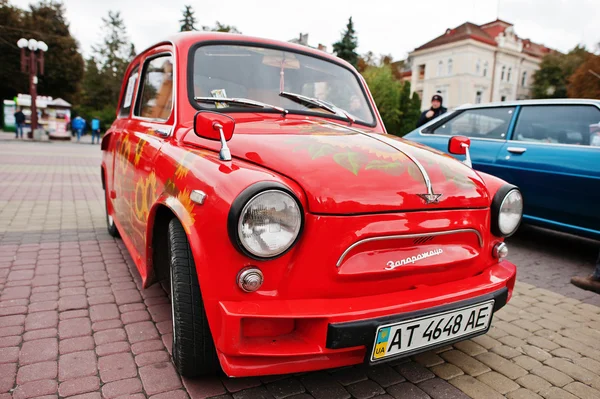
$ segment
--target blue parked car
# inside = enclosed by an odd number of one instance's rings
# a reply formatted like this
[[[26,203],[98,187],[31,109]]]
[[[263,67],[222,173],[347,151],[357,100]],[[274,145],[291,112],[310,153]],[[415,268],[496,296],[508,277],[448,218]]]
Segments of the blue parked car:
[[[524,222],[600,240],[600,100],[560,100],[529,100],[464,106],[454,111],[441,116],[405,136],[406,138],[448,153],[449,137],[460,135],[468,137],[471,142],[469,150],[473,168],[498,177],[520,187],[524,198]],[[461,160],[465,156],[455,156]]]

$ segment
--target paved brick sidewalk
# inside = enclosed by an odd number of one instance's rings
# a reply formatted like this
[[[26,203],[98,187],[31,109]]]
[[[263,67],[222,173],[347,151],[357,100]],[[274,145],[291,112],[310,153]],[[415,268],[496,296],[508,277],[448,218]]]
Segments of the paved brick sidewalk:
[[[468,398],[600,398],[600,307],[593,306],[597,297],[576,289],[571,292],[576,299],[519,282],[513,300],[495,316],[493,326],[487,335],[435,351],[374,368],[356,367],[298,375],[237,379],[213,378],[190,381],[180,379],[170,361],[171,324],[169,300],[159,285],[140,291],[140,279],[123,244],[106,234],[102,193],[99,177],[99,147],[88,144],[54,143],[16,143],[0,133],[0,399],[41,397],[114,398],[118,397],[139,398],[311,398]],[[525,280],[561,292],[569,290],[568,277],[574,273],[587,274],[591,269],[596,243],[567,237],[568,244],[561,249],[562,236],[533,229],[528,229],[510,241],[512,256]],[[544,248],[543,242],[550,242],[553,248]]]

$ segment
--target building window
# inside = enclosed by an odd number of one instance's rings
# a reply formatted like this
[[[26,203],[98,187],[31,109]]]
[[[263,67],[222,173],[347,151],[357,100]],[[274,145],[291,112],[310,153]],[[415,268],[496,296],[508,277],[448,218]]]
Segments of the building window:
[[[501,96],[501,102],[505,102],[506,100],[506,96]]]
[[[438,68],[437,73],[438,76],[442,76],[443,74],[443,61],[440,60],[438,64]]]
[[[481,65],[480,64],[480,60],[477,60],[475,68],[475,72],[478,76],[480,73],[480,69]]]
[[[480,104],[482,100],[482,92],[483,91],[479,90],[476,92],[475,103],[476,104]]]
[[[418,66],[418,80],[424,80],[425,78],[425,64],[423,64]]]
[[[485,62],[484,64],[483,73],[483,77],[486,77],[487,76],[488,66],[488,62]]]
[[[527,79],[527,71],[524,71],[522,77],[521,85],[522,87],[526,87]]]
[[[501,81],[504,81],[506,68],[504,65],[501,70]]]
[[[507,81],[508,82],[510,82],[511,81],[512,69],[513,68],[508,68]]]
[[[447,69],[448,71],[448,75],[452,75],[453,71],[453,62],[451,58],[448,61],[448,65]]]

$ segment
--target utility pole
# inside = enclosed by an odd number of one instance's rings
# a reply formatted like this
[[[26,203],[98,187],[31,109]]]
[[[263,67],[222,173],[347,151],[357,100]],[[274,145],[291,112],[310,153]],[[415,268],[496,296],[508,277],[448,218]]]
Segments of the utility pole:
[[[37,97],[37,85],[38,81],[37,74],[39,65],[40,74],[44,75],[44,52],[48,51],[48,46],[42,41],[37,41],[34,39],[28,39],[22,38],[16,43],[21,50],[21,72],[29,72],[29,88],[31,100],[31,130],[28,134],[28,138],[33,138],[33,135],[38,126],[37,107],[36,101]],[[30,51],[27,54],[27,49]]]

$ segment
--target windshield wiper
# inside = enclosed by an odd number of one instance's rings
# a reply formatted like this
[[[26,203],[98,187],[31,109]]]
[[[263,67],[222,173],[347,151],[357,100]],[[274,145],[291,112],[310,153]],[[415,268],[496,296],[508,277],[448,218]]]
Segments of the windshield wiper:
[[[289,99],[298,103],[310,104],[311,105],[328,111],[336,115],[341,115],[345,117],[351,124],[355,122],[355,118],[346,111],[341,108],[334,105],[330,103],[316,98],[310,97],[305,96],[300,94],[288,92],[281,92],[279,96]]]
[[[194,100],[198,102],[217,103],[227,103],[243,105],[268,109],[272,109],[282,113],[285,116],[289,111],[281,107],[276,106],[245,98],[227,98],[205,97],[194,97]]]

